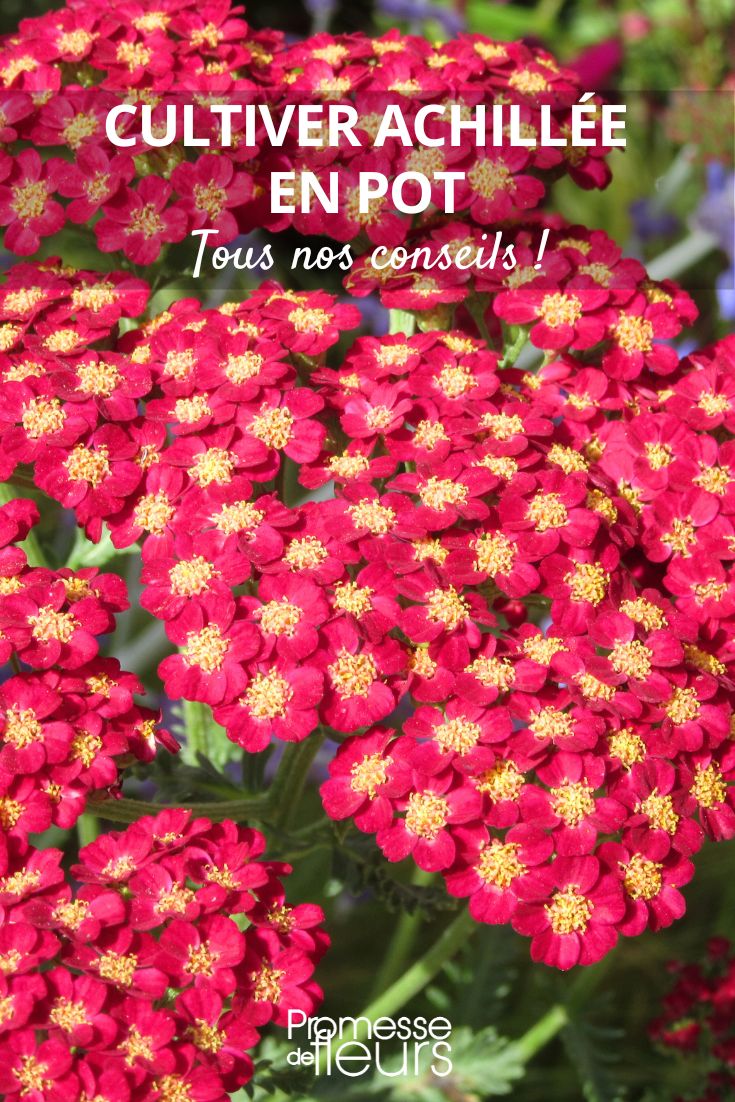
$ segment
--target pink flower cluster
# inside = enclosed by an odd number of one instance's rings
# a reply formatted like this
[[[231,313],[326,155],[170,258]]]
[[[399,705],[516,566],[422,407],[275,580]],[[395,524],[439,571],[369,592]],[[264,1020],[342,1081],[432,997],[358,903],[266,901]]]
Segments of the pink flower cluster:
[[[0,225],[6,226],[5,248],[23,256],[35,252],[42,238],[58,233],[66,223],[93,223],[99,249],[121,252],[134,263],[151,264],[164,247],[199,229],[218,230],[217,245],[258,226],[278,231],[291,224],[306,234],[325,233],[342,242],[366,235],[372,242],[398,244],[411,229],[411,217],[397,212],[388,198],[377,198],[362,212],[357,201],[358,172],[381,171],[390,179],[403,172],[418,172],[429,178],[437,205],[441,205],[437,172],[464,171],[456,207],[484,225],[539,205],[551,181],[567,172],[580,187],[604,187],[610,178],[602,145],[485,146],[478,157],[476,137],[466,131],[459,146],[407,148],[395,137],[377,151],[371,147],[380,113],[389,104],[401,105],[409,125],[423,104],[458,103],[468,112],[481,102],[518,104],[520,130],[526,142],[540,135],[540,107],[551,107],[551,139],[569,141],[571,109],[584,91],[574,73],[560,68],[548,52],[519,43],[496,43],[476,34],[438,45],[393,31],[379,38],[320,34],[290,46],[277,31],[253,32],[227,0],[178,0],[155,9],[134,0],[111,7],[102,0],[73,0],[62,10],[22,21],[18,33],[0,42]],[[356,148],[343,136],[338,144],[303,146],[291,132],[283,144],[274,145],[261,120],[253,137],[244,134],[241,116],[233,120],[233,143],[220,154],[184,146],[181,120],[173,144],[154,149],[142,141],[139,120],[128,118],[121,135],[135,139],[131,149],[114,148],[105,135],[106,114],[121,101],[154,102],[153,131],[166,127],[167,107],[195,103],[194,132],[217,149],[221,138],[219,119],[208,110],[207,95],[222,103],[268,102],[275,116],[290,105],[317,102],[349,105],[358,111]],[[340,170],[340,213],[327,215],[319,204],[304,214],[272,214],[269,200],[271,172],[313,172],[321,182],[336,165]],[[448,124],[438,119],[429,126],[433,142],[443,138]],[[71,149],[74,163],[44,153]]]
[[[22,838],[45,829],[52,823],[67,829],[77,821],[89,796],[112,793],[120,786],[122,769],[132,761],[151,761],[160,742],[170,750],[178,749],[177,743],[159,726],[161,713],[135,704],[134,695],[144,691],[137,677],[122,670],[117,659],[98,656],[99,637],[114,629],[115,615],[128,606],[125,585],[119,577],[90,568],[77,571],[29,567],[19,543],[39,518],[32,501],[16,500],[0,508],[0,662],[14,664],[15,673],[0,684],[0,832]]]
[[[312,973],[328,942],[317,905],[287,905],[281,879],[292,871],[288,865],[262,860],[266,841],[257,831],[228,822],[214,825],[178,809],[140,820],[123,832],[109,833],[82,849],[72,872],[76,887],[65,878],[58,849],[36,850],[16,838],[0,839],[0,1089],[7,1102],[77,1102],[102,1097],[112,1102],[222,1102],[251,1078],[252,1061],[247,1053],[259,1040],[259,1028],[269,1022],[284,1025],[289,1008],[311,1013],[322,998]]]
[[[691,301],[672,285],[651,283],[600,234],[576,228],[552,240],[549,257],[561,290],[506,286],[489,300],[498,325],[507,309],[514,327],[547,353],[536,374],[511,365],[479,340],[458,308],[456,329],[358,339],[336,369],[325,360],[341,333],[358,323],[357,311],[322,292],[290,292],[268,283],[244,301],[207,311],[188,299],[120,338],[98,342],[91,327],[48,348],[48,321],[78,276],[22,265],[23,289],[13,271],[0,297],[16,343],[3,359],[2,434],[26,475],[77,515],[94,539],[106,523],[118,548],[143,540],[143,606],[162,619],[176,651],[160,665],[167,694],[208,703],[232,740],[254,752],[274,738],[301,741],[321,725],[348,737],[338,751],[322,793],[328,814],[374,834],[389,860],[412,856],[422,868],[441,873],[479,921],[509,923],[532,939],[532,956],[564,968],[598,959],[623,935],[664,926],[683,913],[682,888],[703,838],[735,835],[732,689],[735,612],[730,581],[735,557],[732,340],[682,361],[662,342],[693,315]],[[290,463],[312,498],[288,507],[282,497]],[[122,302],[116,276],[102,298]],[[604,266],[619,273],[605,290]]]
[[[543,213],[532,222],[516,223],[512,232],[512,262],[504,261],[503,245],[494,257],[495,237],[471,220],[458,221],[448,218],[415,230],[404,247],[387,250],[376,269],[370,256],[359,258],[344,281],[351,294],[361,296],[377,291],[388,308],[422,312],[428,327],[444,327],[457,310],[463,326],[475,332],[473,318],[482,317],[492,344],[502,349],[508,335],[523,327],[533,346],[545,352],[549,360],[563,357],[581,370],[585,356],[594,348],[594,377],[607,387],[606,375],[617,386],[639,378],[644,368],[656,375],[672,373],[678,364],[677,352],[667,343],[697,316],[690,297],[671,281],[651,282],[641,262],[623,256],[621,248],[602,231],[566,225],[559,217]],[[543,228],[549,231],[541,261],[537,260]]]
[[[674,986],[664,999],[661,1016],[651,1023],[650,1032],[653,1039],[663,1046],[669,1059],[674,1049],[693,1070],[699,1069],[699,1084],[686,1097],[689,1102],[717,1102],[732,1095],[735,1085],[735,1035],[733,1029],[735,1005],[735,960],[730,943],[724,938],[713,938],[708,942],[706,956],[699,963],[672,962],[668,967],[675,977]]]

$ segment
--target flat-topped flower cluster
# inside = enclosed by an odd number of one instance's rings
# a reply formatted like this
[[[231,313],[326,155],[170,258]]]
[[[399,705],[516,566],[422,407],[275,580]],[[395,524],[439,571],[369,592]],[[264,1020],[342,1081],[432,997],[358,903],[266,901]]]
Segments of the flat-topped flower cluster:
[[[427,178],[436,204],[441,207],[444,171],[463,172],[454,207],[485,226],[539,205],[553,180],[566,173],[583,188],[604,187],[610,177],[598,119],[584,131],[590,146],[570,145],[572,107],[587,90],[545,51],[519,43],[497,43],[475,34],[434,46],[419,37],[393,31],[381,37],[319,35],[288,45],[277,31],[254,32],[226,0],[200,5],[188,0],[157,6],[132,1],[111,7],[102,0],[79,0],[39,18],[22,20],[18,32],[0,42],[0,225],[6,226],[5,247],[20,255],[29,255],[65,225],[93,223],[99,250],[120,253],[137,264],[154,263],[163,248],[195,230],[216,229],[215,246],[257,227],[328,235],[340,241],[368,238],[378,244],[398,245],[412,229],[412,217],[396,210],[388,196],[376,197],[360,210],[358,183],[362,170],[382,173],[388,181],[407,171]],[[299,144],[297,133],[289,133],[282,144],[273,142],[261,120],[250,134],[241,115],[234,115],[226,144],[212,103],[238,105],[265,101],[274,115],[292,105],[341,104],[357,111],[356,147],[344,135],[338,143]],[[408,128],[423,104],[456,105],[463,117],[485,102],[516,106],[519,139],[537,145],[506,147],[492,135],[492,112],[488,112],[486,135],[463,129],[458,145],[440,145],[450,135],[450,119],[437,116],[426,124],[431,143],[407,148],[397,136],[375,150],[370,147],[387,105],[400,106]],[[270,206],[271,173],[293,172],[297,186],[306,171],[324,186],[334,168],[339,168],[339,212],[331,215],[316,203],[310,211],[274,214]],[[106,136],[107,113],[123,102],[151,107],[151,133],[163,142],[169,105],[181,116],[175,141],[157,149],[144,141],[137,115],[121,117],[115,128],[130,147],[119,150]],[[205,153],[189,145],[180,108],[191,105],[193,133],[210,145]],[[404,201],[415,202],[409,187]]]
[[[128,606],[124,582],[115,574],[101,574],[96,568],[57,570],[29,566],[18,542],[24,540],[39,516],[32,501],[18,499],[0,508],[0,662],[13,665],[13,671],[0,686],[0,826],[4,833],[22,838],[55,824],[68,829],[83,813],[88,796],[103,798],[120,788],[122,770],[133,761],[151,762],[158,743],[175,752],[179,744],[160,726],[161,712],[138,705],[133,698],[144,690],[136,676],[121,669],[118,660],[99,656],[99,638],[115,629],[115,615]]]
[[[547,271],[558,273],[559,291],[514,285],[511,272],[486,302],[485,316],[506,341],[503,354],[490,349],[458,307],[456,328],[358,339],[336,368],[326,360],[341,334],[358,324],[357,310],[322,292],[292,292],[268,283],[242,301],[207,310],[190,298],[117,338],[112,326],[144,290],[124,277],[74,273],[52,262],[12,269],[0,294],[5,327],[0,424],[8,479],[20,473],[73,512],[94,540],[106,525],[117,548],[142,542],[143,607],[162,620],[175,651],[159,667],[168,696],[207,703],[232,740],[252,752],[277,739],[300,742],[322,726],[342,740],[323,790],[326,811],[372,833],[390,861],[411,855],[422,868],[441,873],[479,921],[506,922],[533,938],[532,955],[564,968],[596,960],[623,935],[666,925],[685,910],[681,891],[703,838],[735,835],[732,694],[735,560],[732,340],[682,360],[663,342],[694,315],[690,299],[674,285],[651,282],[602,235],[574,227],[551,237]],[[507,320],[546,354],[537,373],[513,366]],[[27,640],[38,605],[13,594],[5,630]],[[290,461],[309,496],[299,503],[283,499]]]
[[[249,1054],[266,1022],[285,1025],[290,1008],[310,1014],[322,995],[311,975],[327,944],[320,908],[311,904],[287,905],[282,882],[291,867],[263,859],[265,840],[257,831],[227,821],[217,825],[178,809],[140,820],[124,831],[106,834],[82,849],[68,879],[61,866],[61,850],[34,848],[16,838],[0,839],[0,1093],[11,1102],[63,1102],[101,1098],[114,1102],[222,1102],[251,1078],[253,1064]]]

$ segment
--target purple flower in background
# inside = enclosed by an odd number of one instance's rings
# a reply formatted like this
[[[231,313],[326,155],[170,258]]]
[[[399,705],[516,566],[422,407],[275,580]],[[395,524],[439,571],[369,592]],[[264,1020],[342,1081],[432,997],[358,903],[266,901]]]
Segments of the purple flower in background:
[[[669,236],[678,229],[678,220],[670,212],[657,208],[655,199],[642,198],[631,203],[629,208],[635,234],[639,241],[646,241],[658,237]]]
[[[358,300],[354,303],[360,311],[364,325],[372,335],[378,336],[385,335],[388,331],[390,318],[388,309],[381,304],[377,297],[371,296]]]
[[[720,247],[732,262],[735,258],[735,174],[726,171],[723,165],[718,162],[710,162],[707,166],[707,181],[705,194],[701,200],[693,219],[693,225],[712,234],[717,240]]]
[[[406,21],[410,24],[411,33],[419,33],[423,24],[431,19],[439,22],[450,36],[459,33],[465,29],[465,20],[458,12],[421,0],[378,0],[378,9],[381,13],[394,19]]]
[[[706,191],[695,213],[693,221],[694,226],[711,234],[728,257],[728,266],[716,279],[716,289],[720,310],[723,318],[729,321],[735,320],[735,174],[727,171],[720,162],[710,162],[707,166],[707,182]]]

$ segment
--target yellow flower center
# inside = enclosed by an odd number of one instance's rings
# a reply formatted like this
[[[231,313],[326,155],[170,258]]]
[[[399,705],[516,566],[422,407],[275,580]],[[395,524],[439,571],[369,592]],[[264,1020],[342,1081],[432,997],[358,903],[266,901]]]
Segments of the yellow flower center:
[[[665,627],[667,623],[664,613],[659,607],[644,598],[640,597],[634,600],[626,600],[621,602],[620,611],[629,618],[649,631]]]
[[[225,365],[224,372],[227,378],[234,384],[240,384],[257,376],[263,366],[263,356],[247,349],[243,354],[229,354]]]
[[[118,1045],[118,1049],[125,1054],[125,1063],[128,1067],[132,1067],[137,1059],[150,1061],[154,1060],[153,1038],[141,1034],[136,1026],[130,1026],[127,1038]]]
[[[527,96],[535,96],[548,91],[551,87],[543,74],[527,69],[520,69],[511,73],[508,79],[509,86]]]
[[[566,935],[574,933],[585,933],[593,910],[593,903],[583,895],[576,886],[572,885],[565,890],[555,892],[551,902],[545,907],[553,932],[558,935]]]
[[[290,567],[292,571],[296,572],[306,569],[313,569],[320,565],[328,556],[328,551],[321,541],[312,535],[292,540],[284,554],[284,559]]]
[[[344,699],[354,696],[364,697],[368,694],[377,677],[377,669],[374,658],[368,653],[353,655],[343,648],[339,653],[336,660],[327,668],[336,692]]]
[[[628,355],[636,353],[648,353],[652,350],[654,331],[653,326],[646,318],[623,314],[613,329],[614,338],[623,351]]]
[[[405,819],[405,826],[408,832],[428,841],[434,841],[439,833],[447,823],[449,814],[449,806],[445,798],[431,791],[410,793]]]
[[[439,443],[449,439],[443,425],[438,422],[434,422],[427,420],[422,420],[417,424],[413,439],[414,446],[430,451],[434,449]]]
[[[691,687],[687,688],[676,687],[673,692],[671,697],[665,706],[666,713],[674,725],[681,725],[694,720],[699,716],[700,703],[695,689]]]
[[[470,607],[466,599],[459,594],[452,585],[447,589],[436,589],[426,594],[428,620],[443,624],[448,631],[454,631],[470,615]]]
[[[264,963],[258,971],[251,973],[251,980],[254,984],[253,995],[253,1001],[277,1003],[281,997],[282,985],[282,980],[285,974],[285,970],[272,968]]]
[[[48,197],[48,188],[45,181],[32,181],[12,188],[12,196],[11,207],[19,221],[25,225],[35,218],[42,216],[45,210]]]
[[[512,760],[500,760],[492,768],[484,772],[476,781],[476,786],[479,791],[487,795],[494,802],[501,802],[506,800],[517,801],[525,783],[525,778]]]
[[[623,881],[626,892],[634,900],[649,900],[655,898],[660,892],[663,886],[662,865],[647,858],[640,854],[634,854],[627,865],[623,865],[624,876]]]
[[[697,766],[694,780],[691,786],[690,790],[700,807],[710,809],[722,805],[726,798],[728,787],[723,776],[716,766],[711,764],[705,767]]]
[[[374,799],[378,789],[387,779],[390,762],[378,753],[366,755],[359,761],[352,764],[350,786],[353,791],[367,795],[370,799]]]
[[[462,365],[444,367],[436,378],[436,384],[446,397],[451,399],[458,398],[467,393],[478,385],[469,367]]]
[[[202,555],[198,555],[189,560],[183,560],[175,564],[169,571],[169,577],[172,593],[177,596],[191,597],[206,592],[212,580],[219,576],[219,572]]]
[[[61,431],[65,425],[66,415],[58,398],[51,398],[35,397],[23,409],[21,420],[22,426],[28,437],[34,439]]]
[[[155,205],[150,202],[134,212],[124,231],[127,236],[139,232],[144,238],[149,239],[158,236],[164,230],[164,223]]]
[[[223,637],[218,627],[214,624],[209,624],[197,632],[188,633],[183,651],[183,656],[187,665],[198,667],[207,673],[213,673],[221,669],[229,648],[229,642],[227,638]]]
[[[227,484],[231,481],[235,467],[236,459],[234,455],[225,449],[217,447],[212,447],[198,454],[188,471],[192,478],[200,487],[205,488],[213,483]]]
[[[205,942],[197,946],[190,945],[188,954],[188,958],[183,970],[190,975],[203,975],[207,977],[213,976],[214,972],[214,965],[219,958],[219,954],[212,952],[209,947],[208,943]]]
[[[433,731],[433,738],[444,751],[453,751],[460,755],[466,754],[478,744],[482,731],[479,725],[463,717],[454,717],[435,727]]]
[[[468,490],[464,484],[456,482],[450,479],[440,479],[432,475],[425,483],[418,488],[418,493],[423,505],[443,513],[449,505],[455,506],[463,504],[467,500]]]
[[[334,607],[347,612],[358,618],[364,615],[372,609],[372,596],[373,590],[369,587],[361,587],[355,582],[349,581],[335,585],[333,600]]]
[[[38,720],[35,712],[32,708],[23,709],[15,703],[5,712],[5,726],[2,736],[5,742],[11,744],[18,750],[43,738],[43,729],[41,724]]]
[[[553,740],[571,736],[575,730],[572,716],[552,707],[544,707],[532,715],[528,722],[530,728],[535,736],[540,739],[549,739]]]
[[[194,424],[213,413],[209,403],[207,394],[199,394],[191,397],[178,399],[175,404],[173,413],[176,420],[181,424]]]
[[[40,1062],[32,1055],[25,1055],[21,1057],[19,1065],[13,1068],[13,1074],[20,1084],[20,1092],[21,1096],[37,1091],[42,1092],[50,1090],[53,1085],[53,1080],[47,1076],[48,1066]]]
[[[110,473],[107,448],[103,445],[98,451],[94,451],[81,444],[77,444],[64,464],[71,480],[76,481],[86,481],[92,488],[96,488]]]
[[[527,871],[527,867],[518,857],[519,846],[515,843],[503,843],[498,839],[494,839],[489,843],[484,845],[481,851],[475,868],[478,875],[483,882],[504,890]]]
[[[223,505],[218,512],[211,517],[212,522],[218,530],[228,535],[256,529],[264,519],[265,513],[246,500],[236,502]]]
[[[499,658],[492,656],[482,656],[475,659],[466,667],[465,672],[471,674],[486,687],[494,686],[503,691],[507,691],[515,680],[515,669],[508,658]]]
[[[502,163],[485,158],[478,158],[474,163],[469,172],[467,178],[472,190],[482,198],[489,200],[493,198],[497,192],[507,190],[512,183],[512,175],[508,168]]]
[[[28,622],[31,627],[33,638],[42,642],[57,641],[65,644],[70,641],[78,625],[76,618],[69,612],[57,611],[50,606],[42,606],[36,614],[28,617]]]
[[[649,676],[652,664],[652,652],[643,642],[634,639],[628,642],[619,642],[615,644],[609,656],[610,663],[615,671],[629,678],[644,680]]]
[[[247,687],[242,702],[243,706],[257,719],[272,719],[285,717],[288,704],[293,697],[293,690],[287,680],[278,674],[274,668],[265,673],[258,672],[253,678]]]
[[[713,391],[702,391],[697,402],[697,407],[708,415],[713,417],[726,412],[731,408],[731,402],[725,395],[719,394]]]
[[[539,490],[528,504],[526,516],[534,525],[538,532],[544,532],[550,529],[561,528],[567,524],[568,516],[567,509],[557,493],[544,493]]]
[[[551,328],[562,326],[572,326],[581,318],[583,313],[581,300],[576,296],[556,292],[545,295],[537,309],[537,315],[545,324]]]
[[[132,985],[134,974],[138,965],[138,959],[136,954],[125,955],[116,953],[112,951],[108,951],[99,957],[96,963],[97,969],[101,978],[108,980],[122,987],[128,987]]]
[[[645,815],[654,829],[660,829],[672,835],[676,833],[679,821],[679,815],[675,812],[671,795],[660,795],[654,790],[648,797],[637,806],[636,811]]]
[[[321,335],[331,319],[331,315],[325,310],[318,308],[309,309],[302,307],[297,307],[288,315],[288,320],[297,332]]]
[[[596,606],[604,600],[610,580],[610,574],[598,563],[578,563],[574,563],[574,569],[564,577],[564,581],[570,588],[570,595],[572,600],[578,602],[588,602]]]
[[[175,511],[168,497],[162,490],[158,492],[146,495],[137,502],[133,511],[133,517],[135,525],[154,535],[159,535],[163,534]]]
[[[577,826],[595,810],[595,802],[592,788],[584,782],[567,782],[550,790],[553,813],[563,820],[566,825],[573,828]]]
[[[293,637],[303,615],[303,611],[300,607],[289,602],[284,596],[279,600],[274,600],[267,603],[255,612],[255,618],[260,621],[261,627],[264,632],[280,636],[284,635],[289,638]]]
[[[646,749],[645,744],[639,735],[627,728],[623,728],[608,735],[608,746],[610,755],[618,759],[626,769],[630,769],[633,765],[643,761],[646,755]]]

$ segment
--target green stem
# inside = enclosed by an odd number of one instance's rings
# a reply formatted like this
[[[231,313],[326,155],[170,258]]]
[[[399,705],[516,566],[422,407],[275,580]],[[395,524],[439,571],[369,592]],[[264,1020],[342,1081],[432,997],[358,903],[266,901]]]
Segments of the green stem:
[[[518,1054],[519,1062],[526,1064],[539,1051],[549,1043],[569,1023],[569,1016],[565,1006],[558,1004],[553,1006],[524,1034],[516,1041],[512,1045],[513,1050]]]
[[[711,234],[703,230],[694,230],[684,239],[671,247],[647,264],[648,275],[652,280],[675,279],[683,272],[690,268],[718,247],[717,239]]]
[[[202,802],[154,803],[123,797],[118,799],[110,799],[88,804],[95,809],[96,816],[107,821],[130,824],[145,816],[157,814],[165,810],[184,808],[190,810],[197,816],[207,817],[215,821],[230,819],[240,822],[247,822],[253,819],[260,821],[266,808],[266,801],[262,798],[229,800],[212,802]]]
[[[413,312],[396,309],[389,310],[389,334],[405,333],[406,337],[414,334],[416,330],[416,318]]]
[[[206,705],[200,702],[182,701],[182,708],[185,727],[186,741],[181,750],[181,758],[186,764],[196,765],[200,753],[208,757],[209,744]]]
[[[277,829],[284,830],[289,826],[297,809],[310,767],[324,739],[324,733],[320,728],[302,742],[288,744],[285,749],[275,777],[267,796],[268,808],[273,812],[273,823]]]
[[[376,998],[393,983],[400,974],[413,946],[424,918],[421,908],[417,906],[410,912],[405,911],[401,912],[392,937],[373,984],[371,998]],[[416,886],[428,886],[433,879],[433,875],[417,867],[412,878],[412,884]]]
[[[200,754],[206,758],[219,768],[224,767],[228,759],[230,745],[221,727],[216,722],[208,705],[200,702],[184,701],[182,709],[186,734],[186,742],[181,751],[181,758],[186,764],[196,765]]]
[[[520,328],[512,339],[512,343],[505,351],[499,365],[502,368],[511,367],[516,361],[527,341],[528,337],[527,332],[524,328]]]
[[[466,908],[446,927],[438,939],[428,951],[380,996],[371,1002],[360,1015],[360,1022],[354,1039],[364,1041],[367,1037],[370,1023],[382,1016],[393,1016],[431,981],[478,927]]]
[[[85,811],[77,821],[76,827],[79,847],[80,849],[96,840],[99,834],[99,822],[96,816],[88,811]]]
[[[485,296],[484,299],[474,296],[465,304],[475,324],[482,339],[485,343],[488,349],[493,349],[493,342],[490,335],[484,315],[486,306],[489,301],[489,296]]]
[[[568,997],[564,1003],[555,1004],[524,1034],[512,1046],[522,1062],[526,1063],[559,1034],[570,1022],[576,1013],[585,1007],[590,996],[605,977],[613,962],[614,954],[610,953],[598,964],[581,969],[571,986]]]

